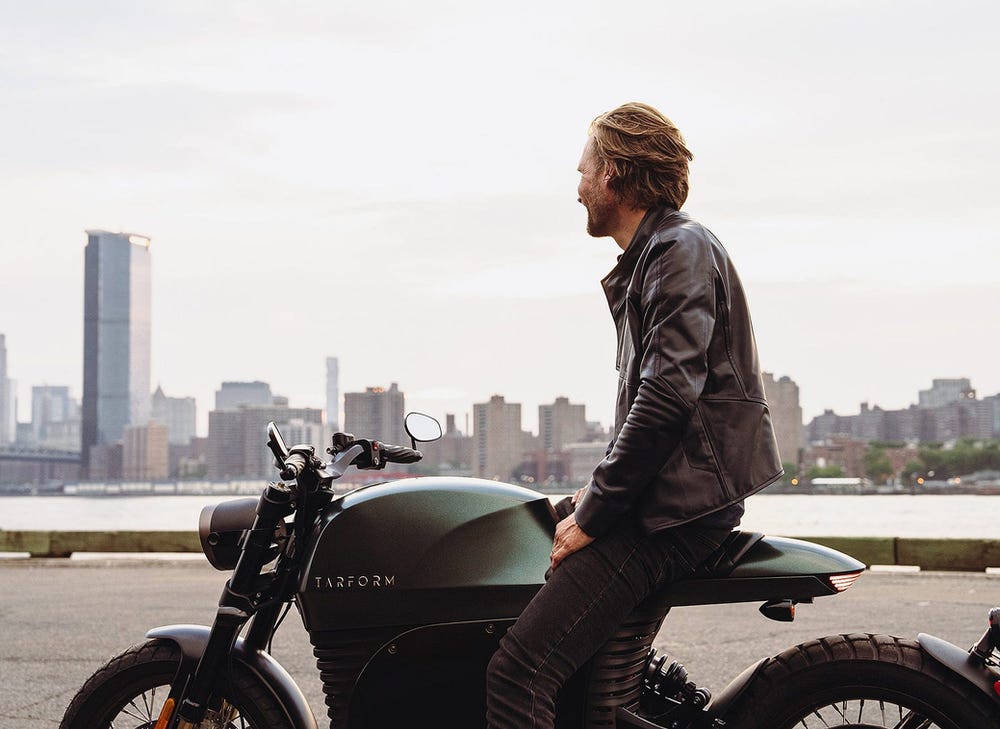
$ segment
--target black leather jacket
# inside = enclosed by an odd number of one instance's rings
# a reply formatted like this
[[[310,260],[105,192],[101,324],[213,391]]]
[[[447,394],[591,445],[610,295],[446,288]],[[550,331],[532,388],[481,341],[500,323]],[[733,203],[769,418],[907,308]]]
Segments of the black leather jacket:
[[[626,515],[638,520],[647,532],[679,525],[725,508],[776,481],[783,474],[765,397],[750,316],[741,283],[724,248],[711,232],[682,212],[664,208],[649,211],[611,273],[602,282],[617,329],[619,377],[614,440],[576,508],[576,521],[587,534],[597,537]]]

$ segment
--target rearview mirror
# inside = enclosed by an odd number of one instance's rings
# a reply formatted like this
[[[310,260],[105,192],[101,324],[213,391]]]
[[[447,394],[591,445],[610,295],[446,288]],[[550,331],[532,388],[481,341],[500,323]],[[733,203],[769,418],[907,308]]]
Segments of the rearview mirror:
[[[442,438],[442,429],[440,423],[434,418],[428,415],[417,412],[412,412],[407,414],[404,420],[404,426],[407,433],[413,442],[431,442]]]
[[[267,445],[274,456],[279,466],[283,466],[285,460],[289,454],[288,448],[284,442],[280,432],[274,422],[269,422],[267,428],[268,440]]]

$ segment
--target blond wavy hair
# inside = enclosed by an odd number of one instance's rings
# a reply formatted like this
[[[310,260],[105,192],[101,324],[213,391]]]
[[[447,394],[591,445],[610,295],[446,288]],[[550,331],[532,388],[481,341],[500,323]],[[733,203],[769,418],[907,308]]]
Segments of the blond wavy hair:
[[[609,187],[625,201],[640,209],[645,209],[667,205],[679,210],[688,196],[688,164],[693,158],[676,126],[654,107],[638,102],[629,102],[596,117],[590,125],[589,133],[594,140],[597,158],[606,165],[611,173]]]

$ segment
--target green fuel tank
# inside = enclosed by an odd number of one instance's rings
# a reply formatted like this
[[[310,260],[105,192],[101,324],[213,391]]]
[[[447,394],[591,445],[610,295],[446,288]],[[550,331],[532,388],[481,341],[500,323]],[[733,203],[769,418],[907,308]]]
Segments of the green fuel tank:
[[[416,625],[474,620],[515,618],[542,585],[548,565],[556,517],[549,498],[535,491],[499,482],[468,478],[435,477],[406,479],[358,489],[332,502],[315,528],[313,551],[306,563],[297,598],[307,631],[329,631],[345,628]]]

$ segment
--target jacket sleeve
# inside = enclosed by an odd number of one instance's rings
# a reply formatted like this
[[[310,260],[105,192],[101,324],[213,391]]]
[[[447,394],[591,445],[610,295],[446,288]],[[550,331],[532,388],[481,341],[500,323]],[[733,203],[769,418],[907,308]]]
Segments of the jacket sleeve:
[[[577,505],[576,521],[587,534],[595,537],[604,533],[631,507],[680,445],[682,436],[706,382],[708,370],[708,349],[715,323],[715,274],[709,247],[699,240],[652,241],[649,255],[639,272],[642,286],[638,286],[641,338],[636,354],[640,362],[638,391],[611,450],[596,468],[586,492]]]

